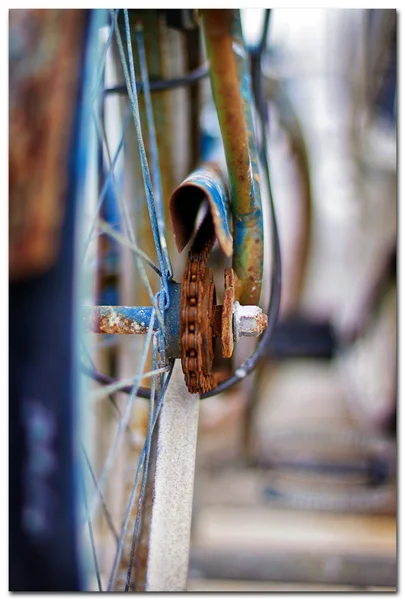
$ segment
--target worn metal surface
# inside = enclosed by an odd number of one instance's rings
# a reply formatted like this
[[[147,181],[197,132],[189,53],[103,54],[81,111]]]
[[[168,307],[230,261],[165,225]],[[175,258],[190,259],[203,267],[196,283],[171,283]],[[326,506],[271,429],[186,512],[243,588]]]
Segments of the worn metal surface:
[[[197,234],[188,258],[182,282],[180,340],[183,373],[188,388],[191,393],[201,393],[212,390],[216,384],[215,377],[212,371],[214,352],[214,327],[216,295],[212,270],[206,267],[207,260],[214,241],[213,225],[209,214],[205,219]]]
[[[207,202],[212,216],[216,237],[221,248],[226,256],[231,256],[233,249],[233,240],[230,228],[230,203],[228,185],[218,165],[214,163],[206,163],[197,169],[184,180],[173,192],[170,199],[170,214],[177,248],[180,253],[190,240],[195,230],[196,220],[199,210],[203,202]]]
[[[152,307],[100,306],[82,307],[83,324],[86,330],[100,334],[116,334],[145,335],[148,330],[152,316]],[[169,281],[170,304],[164,315],[165,331],[165,357],[170,358],[180,358],[180,318],[181,284]],[[156,332],[160,327],[158,319],[155,315],[153,328]]]
[[[65,212],[65,197],[68,180],[68,155],[81,68],[81,58],[87,14],[85,10],[10,10],[9,17],[9,84],[9,277],[15,279],[44,272],[54,263],[60,246],[60,228]]]
[[[256,337],[262,334],[267,327],[268,321],[267,315],[262,310],[260,307],[252,305],[241,306],[239,302],[235,300],[233,308],[234,339],[236,343],[242,336],[249,337]]]
[[[253,122],[251,108],[253,104],[246,52],[242,40],[239,10],[205,9],[202,12],[205,44],[210,65],[210,73],[213,95],[217,110],[224,147],[230,183],[235,232],[235,247],[233,257],[233,267],[243,286],[240,301],[245,304],[257,304],[260,298],[263,270],[263,224],[257,151],[255,145]]]
[[[199,409],[199,396],[189,394],[185,385],[179,362],[177,362],[165,397],[160,416],[157,452],[156,471],[150,536],[149,541],[149,552],[147,572],[147,591],[156,592],[185,591],[188,572],[191,520],[194,485],[194,476],[196,456],[197,432]]]
[[[215,239],[214,228],[210,213],[208,213],[198,231],[191,247],[182,281],[180,315],[180,346],[183,370],[187,386],[190,392],[203,394],[215,388],[219,382],[217,374],[213,372],[213,364],[216,338],[221,338],[223,356],[228,358],[233,354],[234,342],[243,336],[259,336],[267,326],[267,317],[258,306],[251,305],[242,307],[235,299],[236,278],[232,268],[225,271],[225,290],[224,305],[220,307],[216,306],[216,295],[212,270],[207,267],[207,260]]]
[[[152,317],[152,307],[137,307],[115,306],[98,306],[83,309],[83,316],[86,329],[95,333],[114,334],[146,334]],[[155,317],[153,326],[154,330],[158,330],[158,321]]]
[[[221,319],[221,334],[222,354],[224,358],[229,358],[233,355],[234,343],[233,320],[233,309],[235,298],[235,276],[232,268],[227,268],[225,271],[225,285]]]

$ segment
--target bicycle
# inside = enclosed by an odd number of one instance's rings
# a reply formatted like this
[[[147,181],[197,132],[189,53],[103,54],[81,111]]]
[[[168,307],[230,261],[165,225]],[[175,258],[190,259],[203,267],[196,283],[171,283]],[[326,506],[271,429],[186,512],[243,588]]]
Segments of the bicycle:
[[[76,268],[82,275],[67,316],[72,367],[80,364],[82,375],[76,395],[68,376],[70,404],[65,398],[69,423],[66,439],[72,451],[64,472],[68,474],[71,503],[69,518],[72,562],[64,578],[40,576],[32,586],[66,590],[86,586],[83,570],[86,552],[90,552],[97,589],[168,591],[185,589],[187,575],[193,478],[199,399],[224,391],[252,372],[276,321],[280,299],[281,266],[277,227],[270,185],[266,144],[268,132],[260,91],[255,100],[259,124],[259,153],[252,115],[253,99],[238,11],[204,10],[199,17],[194,11],[92,11],[84,21],[84,70],[79,68],[81,89],[71,159],[73,166],[67,204],[69,208],[70,292],[74,281],[72,251],[76,243]],[[218,165],[208,164],[194,170],[172,194],[171,157],[168,147],[170,121],[164,92],[182,86],[189,86],[192,99],[196,82],[209,73],[224,144],[228,177]],[[165,43],[173,49],[181,34],[170,33],[164,22],[186,31],[189,64],[195,64],[199,32],[197,18],[202,20],[202,29],[209,65],[196,66],[187,76],[167,76],[177,65],[165,65]],[[263,279],[264,245],[259,159],[263,170],[271,218],[272,269],[268,319],[258,306]],[[215,243],[219,243],[226,268],[222,305],[217,305],[213,275],[206,261]],[[238,337],[260,335],[266,329],[254,353],[236,369],[229,362]],[[109,437],[111,426],[85,404],[96,404],[107,397],[119,423],[108,450],[103,449],[99,439]],[[175,282],[173,273],[183,265],[172,265],[169,257],[174,236],[179,251],[192,242],[181,285]],[[215,337],[227,363],[227,376],[213,374]],[[74,551],[76,532],[85,523],[88,528],[87,551]],[[117,488],[126,494],[123,512],[119,500],[113,514],[106,504]],[[27,532],[36,544],[42,535],[54,538],[49,522],[46,528]],[[128,334],[143,334],[118,343],[115,337],[95,341],[94,337]],[[101,553],[107,533],[113,538],[113,556]],[[103,307],[99,301],[112,293],[121,303]],[[106,485],[112,466],[121,486]],[[134,469],[121,473],[118,459],[124,459]],[[28,413],[26,425],[29,436],[36,419]],[[99,361],[110,362],[110,373],[103,372]],[[168,215],[170,210],[173,229],[166,235]],[[82,469],[77,468],[75,452],[81,454]],[[197,146],[195,136],[190,141],[195,159]],[[182,376],[173,364],[181,357]],[[89,339],[83,333],[86,328],[97,334]],[[195,122],[196,114],[192,108],[189,121]],[[74,206],[79,209],[73,228]],[[89,376],[97,383],[89,390]],[[112,558],[112,566],[107,573],[105,565]],[[93,489],[91,500],[86,495]]]

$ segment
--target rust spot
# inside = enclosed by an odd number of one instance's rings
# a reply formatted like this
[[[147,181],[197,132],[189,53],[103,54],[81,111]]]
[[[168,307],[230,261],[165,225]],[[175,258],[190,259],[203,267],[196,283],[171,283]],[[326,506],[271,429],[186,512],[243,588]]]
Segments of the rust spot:
[[[261,313],[255,318],[257,325],[257,330],[260,331],[260,335],[267,328],[268,324],[268,318],[266,314],[265,313]]]
[[[221,333],[222,351],[223,358],[229,358],[232,356],[234,347],[232,319],[233,315],[233,304],[235,300],[235,288],[236,284],[234,272],[232,268],[227,268],[225,271],[225,287],[223,304],[222,309],[221,321],[222,329]]]
[[[236,33],[235,23],[238,19],[233,9],[203,9],[204,31],[207,53],[210,63],[211,82],[221,130],[230,182],[234,212],[238,215],[236,222],[237,235],[242,241],[234,256],[233,267],[243,283],[243,288],[239,293],[244,302],[256,304],[260,295],[263,259],[263,241],[253,245],[252,241],[262,230],[260,192],[259,186],[260,178],[256,172],[257,160],[254,144],[253,122],[249,103],[242,98],[241,89],[245,84],[241,81],[240,76],[246,67],[239,67],[240,61],[234,50],[234,39],[238,45],[239,33]],[[255,279],[256,289],[251,291],[247,273],[248,265],[254,265],[252,270],[256,275]]]
[[[217,105],[228,169],[232,188],[238,180],[244,185],[235,186],[238,211],[244,212],[249,203],[250,183],[247,177],[250,162],[247,131],[246,129],[237,66],[232,44],[231,28],[232,10],[204,9],[202,13],[205,23],[205,36],[210,64],[214,97]]]
[[[222,311],[223,307],[220,305],[216,305],[215,308],[214,314],[212,320],[213,336],[214,334],[217,338],[221,336],[222,326]]]
[[[86,310],[84,316],[85,325],[87,329],[95,333],[114,334],[146,334],[148,330],[148,324],[142,325],[133,319],[124,316],[113,310],[113,307],[93,307]]]
[[[204,228],[204,222],[195,239],[187,261],[182,283],[181,300],[181,323],[180,340],[182,369],[185,377],[185,381],[190,393],[203,393],[212,390],[215,385],[215,379],[212,373],[212,369],[214,354],[214,333],[212,324],[215,317],[215,289],[212,270],[207,268],[206,264],[213,241],[213,226],[211,220],[211,226]],[[189,298],[189,285],[194,285],[197,292],[195,297]],[[191,280],[197,280],[191,284]]]

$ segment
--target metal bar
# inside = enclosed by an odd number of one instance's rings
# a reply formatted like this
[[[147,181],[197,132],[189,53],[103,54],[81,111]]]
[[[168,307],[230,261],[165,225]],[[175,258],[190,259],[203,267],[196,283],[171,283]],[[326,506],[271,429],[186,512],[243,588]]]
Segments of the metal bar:
[[[115,306],[94,306],[96,307],[84,308],[84,321],[86,328],[94,333],[115,334],[147,334],[152,315],[153,307],[137,307]],[[153,330],[157,330],[159,325],[156,316],[154,316]]]
[[[83,315],[84,327],[89,331],[96,333],[111,334],[147,334],[153,307],[103,306],[82,307]],[[171,281],[168,285],[170,293],[170,307],[166,309],[164,321],[166,341],[166,357],[171,358],[178,358],[181,356],[180,349],[180,318],[181,284]],[[160,324],[155,312],[153,327],[154,332],[159,329]]]
[[[256,151],[252,111],[253,101],[245,48],[242,40],[239,10],[206,9],[202,11],[205,43],[210,66],[211,83],[221,131],[230,183],[232,204],[235,223],[235,248],[233,258],[233,266],[243,288],[240,298],[242,304],[258,304],[262,287],[264,245],[263,236],[263,222],[257,149]]]
[[[149,545],[149,551],[147,575],[147,591],[182,591],[186,589],[188,570],[191,521],[199,407],[199,394],[189,394],[185,384],[180,362],[177,361],[161,412],[159,425],[154,498]]]

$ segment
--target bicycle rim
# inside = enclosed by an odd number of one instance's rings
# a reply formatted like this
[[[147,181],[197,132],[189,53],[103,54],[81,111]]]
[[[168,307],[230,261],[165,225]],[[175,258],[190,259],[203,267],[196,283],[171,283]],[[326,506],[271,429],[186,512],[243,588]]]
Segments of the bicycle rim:
[[[173,438],[166,440],[170,450],[158,452],[172,423],[170,408],[185,396],[190,397],[182,381],[178,382],[178,373],[173,377],[176,393],[165,397],[172,384],[173,361],[165,355],[165,314],[170,302],[169,287],[173,272],[169,257],[171,235],[167,235],[164,202],[173,187],[173,154],[170,136],[170,92],[151,95],[150,78],[167,75],[174,63],[166,65],[165,45],[166,35],[156,10],[137,11],[117,10],[103,13],[103,22],[97,31],[97,60],[94,64],[91,98],[91,136],[88,140],[89,160],[78,258],[81,280],[81,305],[84,309],[80,329],[80,363],[84,373],[102,373],[114,383],[107,385],[83,377],[81,400],[84,425],[79,443],[82,462],[81,490],[82,510],[80,528],[84,537],[87,555],[87,588],[101,591],[142,591],[146,589],[152,498],[155,492],[155,505],[165,501],[170,487],[160,475],[160,488],[154,492],[155,480],[159,482],[159,471],[166,470],[162,458],[172,458],[170,449],[175,449]],[[119,335],[129,324],[129,320],[112,309],[118,306],[140,307],[138,325],[144,335]],[[87,333],[86,306],[108,306],[108,318],[97,321],[98,333]],[[177,576],[168,586],[172,589],[184,589],[188,563],[188,544],[175,532],[182,545],[183,563],[182,584]],[[195,396],[190,422],[195,431],[189,440],[190,460],[194,464],[199,397]],[[189,538],[191,511],[191,497],[184,507],[186,534]],[[165,521],[166,512],[160,519],[160,532],[176,530],[177,524]],[[119,85],[126,84],[127,95],[105,94],[105,90]],[[186,474],[191,493],[193,476],[192,470]],[[130,394],[124,394],[119,390],[130,387]],[[139,93],[139,81],[144,89]]]

